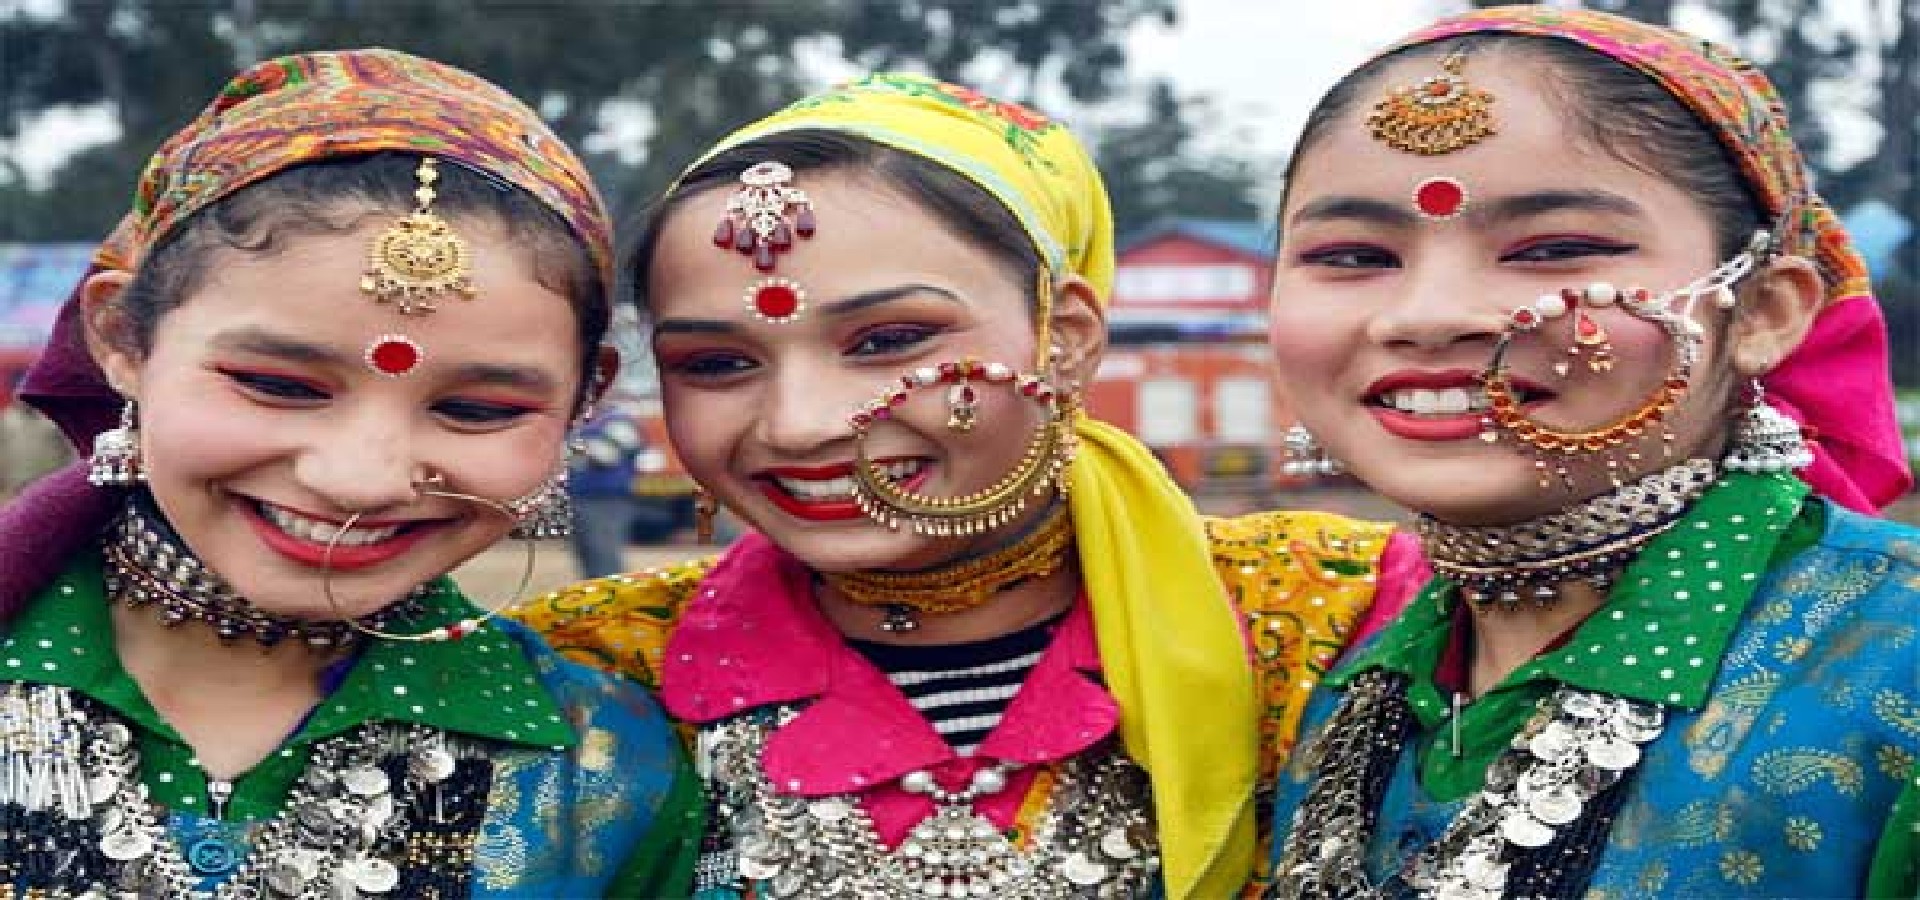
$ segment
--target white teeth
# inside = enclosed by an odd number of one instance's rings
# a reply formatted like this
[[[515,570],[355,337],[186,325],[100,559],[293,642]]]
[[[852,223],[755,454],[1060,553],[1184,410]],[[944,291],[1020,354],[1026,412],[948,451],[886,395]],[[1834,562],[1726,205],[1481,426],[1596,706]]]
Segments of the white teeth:
[[[359,546],[371,544],[391,538],[401,530],[398,526],[375,528],[356,528],[343,530],[334,524],[305,517],[276,506],[261,504],[261,509],[266,519],[288,535],[311,543],[324,544],[335,541],[335,535],[339,534],[337,546]]]
[[[855,483],[851,475],[827,479],[797,479],[785,477],[775,477],[774,481],[785,491],[798,499],[811,502],[831,502],[851,499],[854,495]],[[894,481],[902,481],[916,475],[922,468],[922,464],[911,461],[880,463],[879,469]]]
[[[1476,388],[1419,389],[1415,388],[1390,391],[1380,397],[1383,404],[1397,410],[1418,415],[1454,415],[1472,412],[1484,411],[1490,408],[1490,401],[1483,390]]]

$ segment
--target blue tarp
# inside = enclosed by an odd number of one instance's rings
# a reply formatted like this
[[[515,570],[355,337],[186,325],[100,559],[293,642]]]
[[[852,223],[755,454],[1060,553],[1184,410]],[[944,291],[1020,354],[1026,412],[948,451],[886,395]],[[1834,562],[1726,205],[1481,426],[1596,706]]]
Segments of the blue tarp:
[[[0,345],[37,346],[45,341],[60,306],[87,270],[94,247],[90,244],[63,243],[59,244],[0,244]]]

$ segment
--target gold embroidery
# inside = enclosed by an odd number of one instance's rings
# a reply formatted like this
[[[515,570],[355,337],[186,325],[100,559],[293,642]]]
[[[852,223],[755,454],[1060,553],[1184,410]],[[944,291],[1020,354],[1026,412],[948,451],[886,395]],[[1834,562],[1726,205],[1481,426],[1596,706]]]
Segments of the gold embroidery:
[[[1754,782],[1762,791],[1781,796],[1787,796],[1803,792],[1822,780],[1831,781],[1835,789],[1845,796],[1856,796],[1864,786],[1864,769],[1860,762],[1841,752],[1807,748],[1770,750],[1756,758],[1753,767]]]
[[[1902,779],[1913,769],[1916,758],[1914,754],[1904,748],[1892,745],[1884,745],[1875,752],[1876,764],[1882,773],[1891,778]]]
[[[1892,689],[1883,689],[1874,696],[1873,707],[1874,714],[1888,724],[1909,735],[1920,738],[1920,703]]]
[[[1811,852],[1818,849],[1824,837],[1822,826],[1815,820],[1800,816],[1791,816],[1785,822],[1785,842],[1794,849],[1805,852]]]
[[[1764,873],[1764,862],[1759,855],[1751,851],[1741,850],[1728,850],[1719,859],[1719,869],[1722,877],[1728,881],[1744,886],[1749,886],[1757,883]]]
[[[1733,833],[1735,822],[1732,808],[1716,801],[1703,799],[1689,803],[1673,816],[1668,826],[1671,842],[1678,847],[1690,849],[1701,847],[1727,839]]]

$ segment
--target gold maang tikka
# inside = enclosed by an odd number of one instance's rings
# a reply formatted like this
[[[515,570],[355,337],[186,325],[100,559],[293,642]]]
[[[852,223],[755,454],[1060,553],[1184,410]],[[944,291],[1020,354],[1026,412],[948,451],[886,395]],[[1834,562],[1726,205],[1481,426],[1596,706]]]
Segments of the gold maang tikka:
[[[471,278],[471,252],[466,241],[455,232],[449,223],[430,210],[437,194],[433,186],[438,181],[437,160],[431,156],[423,156],[416,171],[415,210],[381,232],[370,244],[368,269],[361,280],[361,290],[381,303],[394,303],[402,314],[434,312],[434,301],[450,292],[464,299],[472,299],[476,294]]]
[[[1495,132],[1490,107],[1495,98],[1489,92],[1471,86],[1461,74],[1466,59],[1464,51],[1455,50],[1440,62],[1442,73],[1429,76],[1415,84],[1398,87],[1377,103],[1367,121],[1373,137],[1396,149],[1423,155],[1442,155],[1473,145]]]

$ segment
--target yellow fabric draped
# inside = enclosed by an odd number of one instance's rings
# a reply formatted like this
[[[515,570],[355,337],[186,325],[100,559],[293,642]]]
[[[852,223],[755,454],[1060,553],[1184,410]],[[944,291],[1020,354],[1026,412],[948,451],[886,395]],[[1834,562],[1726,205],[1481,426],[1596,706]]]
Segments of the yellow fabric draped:
[[[1145,446],[1118,428],[1083,416],[1078,426],[1082,447],[1070,475],[1072,513],[1105,676],[1122,709],[1121,728],[1125,749],[1152,777],[1167,896],[1176,900],[1234,897],[1252,874],[1255,850],[1253,798],[1257,768],[1259,710],[1247,644],[1213,565],[1203,523],[1189,500]],[[1079,274],[1107,303],[1114,273],[1113,223],[1104,186],[1086,150],[1066,128],[1024,107],[916,74],[875,74],[800,101],[725,138],[712,153],[773,133],[814,129],[853,134],[930,160],[972,179],[1017,216],[1051,271]]]

